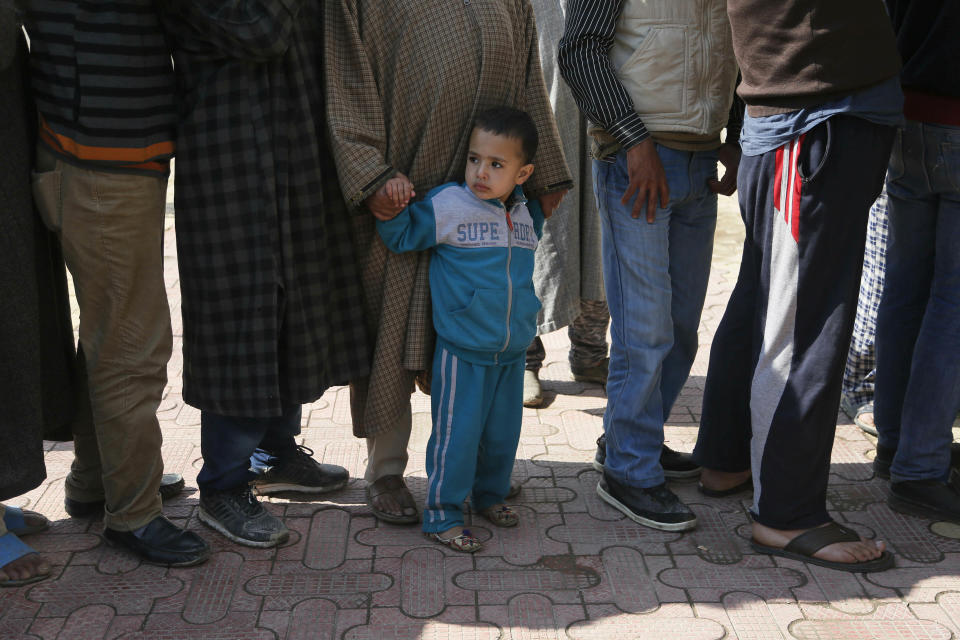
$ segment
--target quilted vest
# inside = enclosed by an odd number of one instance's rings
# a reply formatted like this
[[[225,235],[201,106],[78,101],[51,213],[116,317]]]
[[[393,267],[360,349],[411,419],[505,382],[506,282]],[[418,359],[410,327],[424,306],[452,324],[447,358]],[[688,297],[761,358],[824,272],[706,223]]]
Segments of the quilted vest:
[[[619,79],[631,97],[636,111],[650,132],[681,132],[699,135],[718,135],[727,122],[737,75],[737,66],[733,51],[731,31],[726,11],[726,0],[627,0],[618,21],[610,56]]]

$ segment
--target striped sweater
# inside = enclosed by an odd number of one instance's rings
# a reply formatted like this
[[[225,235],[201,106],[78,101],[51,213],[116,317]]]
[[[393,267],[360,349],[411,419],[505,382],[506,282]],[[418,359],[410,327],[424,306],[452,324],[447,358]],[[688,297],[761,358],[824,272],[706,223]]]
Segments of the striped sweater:
[[[154,0],[29,0],[26,24],[31,42],[32,87],[40,116],[40,138],[47,147],[68,162],[113,171],[167,174],[173,153],[177,115],[174,99],[175,81],[169,52]]]

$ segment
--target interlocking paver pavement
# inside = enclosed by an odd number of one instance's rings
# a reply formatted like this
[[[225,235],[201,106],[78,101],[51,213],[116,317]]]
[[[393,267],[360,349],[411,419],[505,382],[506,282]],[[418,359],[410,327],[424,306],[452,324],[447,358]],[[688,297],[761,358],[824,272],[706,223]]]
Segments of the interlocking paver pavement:
[[[101,524],[70,520],[63,510],[63,482],[72,457],[70,444],[47,443],[48,481],[12,503],[41,510],[55,522],[50,531],[27,539],[53,562],[55,578],[25,588],[0,590],[0,638],[288,639],[585,640],[614,638],[767,639],[881,638],[943,639],[960,637],[960,527],[901,515],[886,508],[886,484],[871,473],[874,442],[841,416],[833,456],[827,504],[836,518],[862,532],[884,538],[897,556],[897,569],[865,577],[755,554],[750,550],[747,503],[741,495],[711,501],[697,493],[693,481],[671,485],[699,516],[699,529],[685,534],[656,531],[634,524],[596,498],[597,473],[590,467],[606,401],[601,387],[571,381],[566,358],[568,343],[563,331],[546,336],[547,360],[541,376],[547,403],[538,410],[526,409],[514,478],[524,483],[517,503],[522,525],[512,530],[497,530],[479,518],[467,522],[486,543],[484,551],[469,557],[427,541],[416,528],[377,523],[364,504],[362,480],[354,480],[342,491],[314,502],[295,495],[271,498],[267,508],[284,518],[292,533],[289,543],[274,551],[235,546],[196,521],[196,475],[200,467],[199,412],[183,403],[180,307],[173,215],[167,217],[165,265],[175,336],[168,384],[160,410],[166,468],[184,474],[189,490],[165,506],[168,516],[207,537],[215,551],[209,562],[196,568],[168,569],[148,566],[101,543]],[[665,430],[673,447],[688,451],[695,442],[710,341],[736,278],[743,231],[733,200],[722,197],[713,268],[701,329],[701,351]],[[348,390],[336,387],[304,410],[302,442],[325,461],[346,466],[355,478],[362,476],[366,447],[351,436]],[[421,501],[425,485],[423,458],[430,427],[429,398],[416,394],[408,482]]]

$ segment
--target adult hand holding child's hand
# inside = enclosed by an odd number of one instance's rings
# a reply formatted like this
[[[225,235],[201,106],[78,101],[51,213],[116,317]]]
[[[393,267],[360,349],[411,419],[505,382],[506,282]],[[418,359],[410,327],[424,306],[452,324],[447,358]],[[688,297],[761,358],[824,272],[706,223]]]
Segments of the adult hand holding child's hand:
[[[376,192],[365,200],[365,204],[377,219],[385,221],[393,219],[408,205],[411,198],[416,195],[413,184],[404,174],[398,173],[389,180]]]

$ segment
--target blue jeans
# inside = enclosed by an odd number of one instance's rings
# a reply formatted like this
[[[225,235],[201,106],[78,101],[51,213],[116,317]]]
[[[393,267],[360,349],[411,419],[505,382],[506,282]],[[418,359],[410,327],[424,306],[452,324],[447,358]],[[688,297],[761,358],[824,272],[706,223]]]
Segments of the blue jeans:
[[[266,418],[256,418],[227,416],[206,411],[201,411],[201,446],[203,465],[197,479],[198,485],[201,491],[233,489],[246,484],[257,475],[297,447],[295,437],[300,433],[301,405],[286,405],[281,416]]]
[[[621,150],[612,162],[594,161],[594,182],[601,222],[604,281],[611,319],[611,347],[607,388],[608,402],[604,418],[606,441],[606,472],[616,481],[633,487],[648,488],[665,482],[660,460],[664,423],[687,378],[698,348],[698,327],[708,282],[717,212],[717,196],[707,188],[707,180],[717,175],[717,152],[682,152],[656,145],[671,190],[668,206],[657,210],[655,223],[648,224],[643,213],[638,219],[631,218],[632,202],[624,206],[620,201],[628,185],[626,152]]]
[[[960,405],[960,127],[937,126],[907,120],[907,126],[895,142],[888,171],[889,225],[885,288],[878,313],[876,345],[877,368],[874,412],[881,447],[897,450],[891,468],[892,481],[948,479],[953,422]]]

